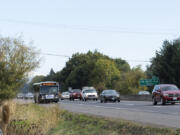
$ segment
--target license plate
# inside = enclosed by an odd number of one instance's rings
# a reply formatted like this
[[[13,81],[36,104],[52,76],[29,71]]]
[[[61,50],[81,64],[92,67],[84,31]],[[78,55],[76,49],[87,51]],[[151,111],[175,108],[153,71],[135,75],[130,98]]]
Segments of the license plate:
[[[54,97],[54,95],[50,95],[46,96],[46,99],[53,99]]]
[[[177,100],[177,97],[173,97],[173,100]]]

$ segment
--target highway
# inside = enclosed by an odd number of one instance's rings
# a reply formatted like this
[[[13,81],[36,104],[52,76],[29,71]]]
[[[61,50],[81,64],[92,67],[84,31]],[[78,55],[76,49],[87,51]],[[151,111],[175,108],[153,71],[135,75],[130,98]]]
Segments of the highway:
[[[140,123],[142,123],[148,125],[152,125],[160,127],[180,128],[180,104],[170,105],[172,104],[166,105],[165,106],[159,105],[153,106],[151,102],[141,101],[122,101],[119,103],[110,103],[112,102],[106,103],[100,103],[100,101],[89,101],[85,102],[77,100],[73,101],[65,100],[63,100],[59,102],[60,107],[64,109],[68,110],[72,112],[82,113],[100,116],[113,118],[117,119],[121,119],[133,121]]]

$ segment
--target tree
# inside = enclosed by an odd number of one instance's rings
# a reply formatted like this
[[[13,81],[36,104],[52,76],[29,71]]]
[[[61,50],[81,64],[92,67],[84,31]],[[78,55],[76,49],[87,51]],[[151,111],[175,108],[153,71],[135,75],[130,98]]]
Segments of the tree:
[[[155,57],[152,58],[150,67],[148,69],[147,73],[151,73],[151,74],[156,76],[160,78],[161,83],[171,83],[175,84],[180,87],[180,52],[180,39],[178,39],[171,42],[172,41],[164,41],[162,48],[161,47],[160,51],[156,51],[156,53]]]
[[[18,90],[23,84],[25,80],[28,75],[28,73],[35,69],[38,66],[39,62],[39,58],[37,57],[37,53],[34,48],[26,46],[24,41],[19,38],[18,38],[0,37],[0,99],[2,100],[14,98]]]
[[[45,77],[44,78],[45,81],[53,81],[55,76],[55,72],[54,71],[52,67],[48,75]]]
[[[106,88],[112,88],[113,81],[118,80],[119,76],[120,76],[120,72],[113,61],[106,59],[99,59],[95,64],[94,70],[92,71],[91,80],[91,84],[101,91],[102,90]]]
[[[127,63],[128,62],[119,58],[118,59],[114,59],[114,61],[118,69],[123,72],[127,72],[130,71],[130,65]]]
[[[125,94],[137,94],[137,92],[143,89],[143,90],[147,89],[145,87],[141,87],[139,83],[139,80],[143,78],[143,79],[146,78],[146,75],[144,71],[142,70],[140,66],[139,66],[132,68],[129,72],[125,72],[125,73],[120,75],[120,79],[115,82],[114,84],[114,88],[118,90],[120,93]]]
[[[36,83],[41,82],[45,80],[45,76],[41,75],[40,75],[33,77],[30,83],[29,82],[30,90],[33,91],[33,84]]]
[[[55,78],[59,78],[56,80],[60,80],[59,81],[62,86],[62,89],[67,89],[67,87],[77,88],[81,88],[84,86],[92,85],[90,82],[92,70],[94,69],[96,61],[101,58],[108,58],[106,59],[110,58],[96,51],[92,52],[90,50],[89,52],[84,54],[82,53],[77,53],[73,55],[71,59],[66,63],[66,65],[60,73],[58,71],[59,77],[56,76]]]

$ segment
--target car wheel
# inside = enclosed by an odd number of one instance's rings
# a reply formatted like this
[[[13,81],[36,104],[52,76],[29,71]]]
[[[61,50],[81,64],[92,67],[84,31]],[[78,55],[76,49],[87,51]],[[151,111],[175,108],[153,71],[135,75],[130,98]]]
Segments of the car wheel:
[[[117,101],[120,102],[120,100]]]
[[[106,103],[107,102],[105,98],[103,98],[103,102]]]
[[[166,103],[166,101],[161,97],[160,101],[161,105],[165,105]]]
[[[153,97],[152,101],[153,105],[157,105],[157,102],[155,98]]]
[[[100,100],[101,103],[103,103],[103,100]]]
[[[174,102],[170,103],[173,105],[176,103]]]

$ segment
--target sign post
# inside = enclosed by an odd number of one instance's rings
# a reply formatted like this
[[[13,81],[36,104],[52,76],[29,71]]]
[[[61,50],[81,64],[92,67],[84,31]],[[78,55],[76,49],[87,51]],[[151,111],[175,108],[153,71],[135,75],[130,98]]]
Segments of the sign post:
[[[160,81],[158,77],[153,76],[152,79],[148,79],[140,80],[140,86],[152,86],[160,83]]]

